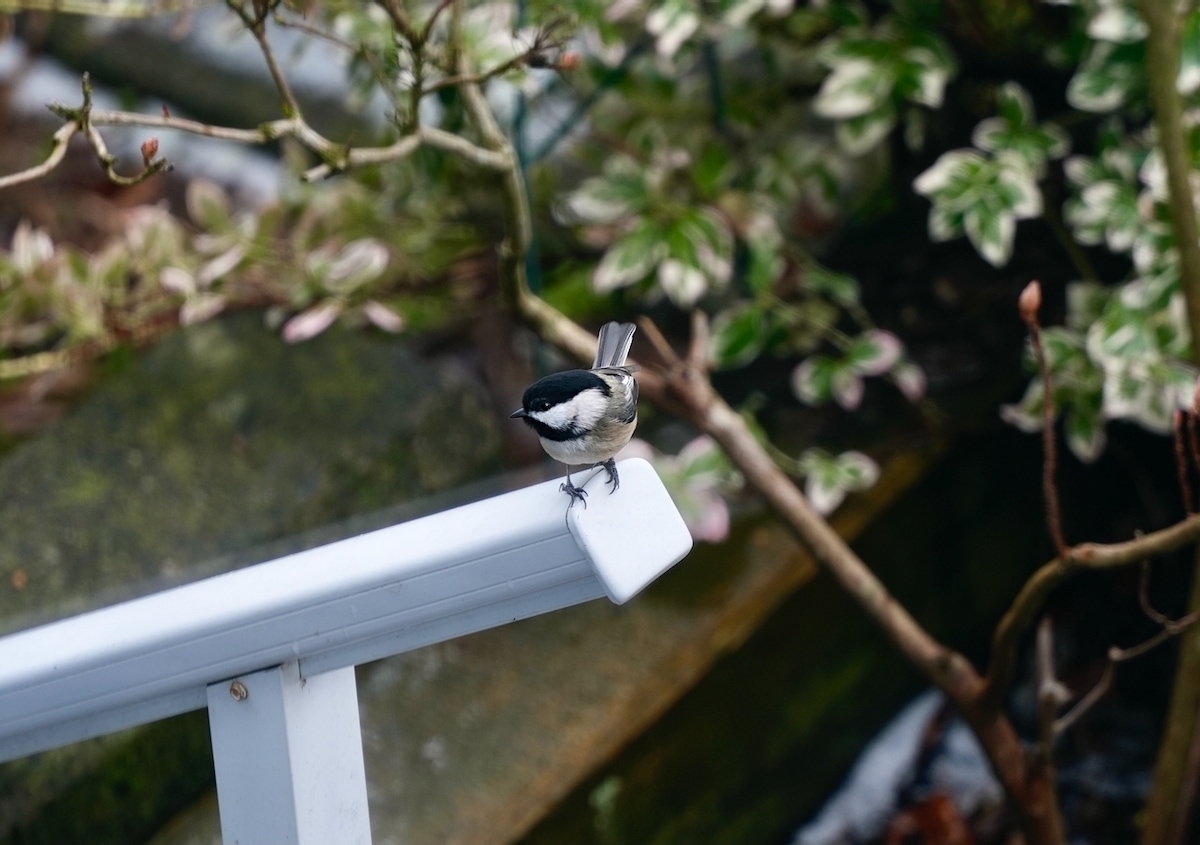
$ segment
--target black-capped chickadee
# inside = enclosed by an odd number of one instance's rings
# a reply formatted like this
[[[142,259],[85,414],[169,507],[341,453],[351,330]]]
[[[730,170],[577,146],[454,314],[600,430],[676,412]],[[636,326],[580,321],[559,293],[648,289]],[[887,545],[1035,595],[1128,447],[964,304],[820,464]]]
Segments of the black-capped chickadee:
[[[608,473],[613,493],[620,486],[614,456],[629,442],[637,423],[638,384],[632,375],[636,368],[625,365],[635,329],[634,324],[611,322],[600,328],[595,359],[592,369],[579,369],[551,374],[536,381],[524,393],[521,407],[510,418],[521,418],[537,432],[542,447],[551,458],[566,464],[566,480],[560,488],[574,500],[584,500],[586,491],[571,482],[571,465],[602,465]]]

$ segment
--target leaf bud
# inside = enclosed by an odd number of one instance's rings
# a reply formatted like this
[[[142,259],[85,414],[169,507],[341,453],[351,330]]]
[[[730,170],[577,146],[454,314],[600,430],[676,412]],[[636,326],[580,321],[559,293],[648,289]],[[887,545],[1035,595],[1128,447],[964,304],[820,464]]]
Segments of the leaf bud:
[[[157,155],[159,147],[158,139],[152,136],[142,143],[140,149],[143,159],[144,164],[149,166]]]
[[[1040,284],[1036,279],[1027,284],[1020,294],[1018,301],[1018,309],[1022,320],[1027,323],[1035,323],[1041,306],[1042,298]]]

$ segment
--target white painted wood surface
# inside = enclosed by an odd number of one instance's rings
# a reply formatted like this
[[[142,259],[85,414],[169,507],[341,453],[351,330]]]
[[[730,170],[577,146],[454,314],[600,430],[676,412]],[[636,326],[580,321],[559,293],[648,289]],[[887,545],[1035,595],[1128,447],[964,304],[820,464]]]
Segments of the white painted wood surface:
[[[302,679],[296,661],[208,686],[208,709],[214,756],[222,837],[225,845],[370,845],[371,837],[354,667],[349,667]]]
[[[690,551],[691,536],[657,476],[647,462],[636,459],[620,463],[621,490],[609,496],[603,470],[588,479],[588,507],[569,508],[556,480],[0,638],[0,761],[207,706],[210,685],[293,662],[301,680],[603,596],[620,603],[628,600]]]

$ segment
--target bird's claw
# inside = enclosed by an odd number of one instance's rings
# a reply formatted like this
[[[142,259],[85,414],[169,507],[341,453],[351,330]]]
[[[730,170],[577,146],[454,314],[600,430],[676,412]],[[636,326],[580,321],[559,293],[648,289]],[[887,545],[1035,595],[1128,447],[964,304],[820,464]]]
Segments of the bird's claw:
[[[604,468],[608,473],[609,477],[607,483],[611,483],[612,487],[609,494],[614,493],[619,487],[619,478],[615,462],[615,459],[611,458],[597,465]]]
[[[560,485],[560,491],[567,493],[571,500],[569,507],[572,507],[576,501],[581,501],[586,510],[587,505],[586,498],[588,492],[581,487],[574,486],[569,479]]]

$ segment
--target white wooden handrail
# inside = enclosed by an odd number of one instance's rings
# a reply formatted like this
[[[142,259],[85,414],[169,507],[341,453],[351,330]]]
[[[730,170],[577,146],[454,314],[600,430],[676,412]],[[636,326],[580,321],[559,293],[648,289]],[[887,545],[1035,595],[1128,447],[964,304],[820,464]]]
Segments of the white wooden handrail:
[[[647,462],[635,458],[620,463],[621,490],[609,496],[603,471],[589,479],[587,507],[567,507],[567,498],[552,481],[0,638],[0,761],[207,706],[214,735],[223,830],[227,842],[280,836],[276,841],[317,842],[340,829],[321,825],[346,812],[318,813],[322,823],[286,836],[279,826],[254,827],[254,805],[232,829],[225,821],[233,792],[222,787],[222,757],[246,745],[244,736],[221,752],[216,710],[241,719],[252,707],[235,707],[241,700],[264,706],[244,679],[265,671],[282,704],[258,712],[249,733],[256,738],[271,719],[285,720],[290,695],[318,713],[346,710],[354,700],[352,666],[603,596],[623,604],[691,550],[691,536],[657,476]],[[325,675],[344,679],[329,685],[328,701],[313,689],[302,695],[307,679]],[[361,745],[349,744],[347,765],[361,767]],[[294,759],[296,739],[283,735],[283,756]],[[369,833],[348,836],[342,841],[369,841]],[[365,816],[365,803],[350,813]]]

